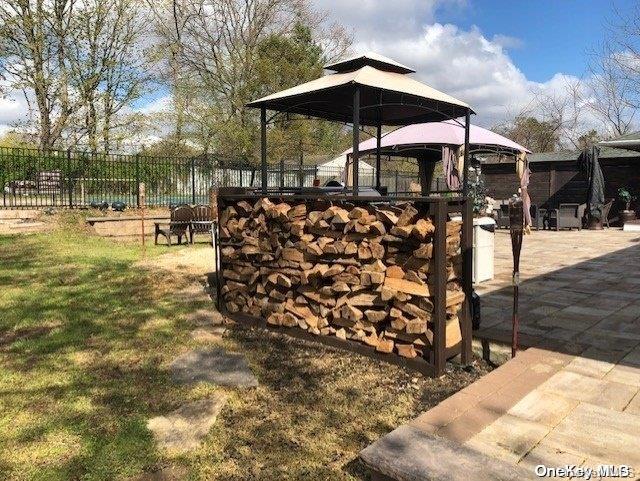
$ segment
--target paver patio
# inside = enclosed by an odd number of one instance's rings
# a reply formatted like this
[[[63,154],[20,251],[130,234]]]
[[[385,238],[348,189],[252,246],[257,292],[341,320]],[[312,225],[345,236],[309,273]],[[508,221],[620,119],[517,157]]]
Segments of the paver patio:
[[[630,350],[640,339],[640,322],[635,322],[640,316],[640,237],[638,233],[615,230],[584,231],[535,231],[524,239],[521,261],[520,322],[521,343],[527,346],[537,345],[544,339],[594,347],[607,351]],[[512,290],[511,285],[512,256],[509,233],[504,230],[496,232],[495,279],[476,286],[476,290],[482,297],[482,328],[474,334],[480,339],[509,340],[511,333]]]
[[[535,478],[533,468],[541,464],[551,467],[571,465],[593,467],[603,464],[629,465],[634,468],[636,480],[640,475],[640,358],[640,235],[613,231],[536,232],[525,238],[521,264],[521,328],[523,344],[532,347],[412,421],[407,425],[413,429],[410,449],[403,445],[404,426],[393,432],[393,457],[384,438],[363,451],[362,456],[381,479],[416,480],[435,479],[432,457],[453,441],[491,463],[522,468],[518,476]],[[482,327],[477,336],[490,341],[508,341],[511,331],[511,255],[509,234],[500,231],[496,236],[496,279],[477,287],[482,299]],[[474,474],[473,463],[453,465],[448,479],[485,479]],[[410,473],[401,468],[405,451],[414,453],[412,462],[421,468]],[[448,452],[453,456],[461,456],[451,447]]]

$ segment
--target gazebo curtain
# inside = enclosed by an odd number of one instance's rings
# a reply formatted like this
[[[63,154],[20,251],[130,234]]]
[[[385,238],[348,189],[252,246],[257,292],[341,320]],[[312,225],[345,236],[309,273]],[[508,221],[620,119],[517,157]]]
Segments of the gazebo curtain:
[[[531,206],[531,201],[527,190],[528,188],[531,173],[529,167],[527,155],[524,151],[516,155],[516,171],[520,181],[520,193],[523,200],[524,220],[526,229],[528,232],[532,224],[530,208]]]
[[[460,166],[460,158],[462,158],[464,163],[464,146],[455,149],[448,146],[442,146],[442,154],[443,168],[446,182],[449,190],[459,190],[461,185],[460,174],[461,169]]]

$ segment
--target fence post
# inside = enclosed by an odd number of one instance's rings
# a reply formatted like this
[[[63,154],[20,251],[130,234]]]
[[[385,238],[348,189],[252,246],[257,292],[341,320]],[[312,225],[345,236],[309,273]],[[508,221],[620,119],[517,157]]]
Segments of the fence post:
[[[398,170],[396,170],[395,175],[395,192],[397,196],[399,190],[398,189]]]
[[[67,174],[68,186],[69,208],[73,208],[73,185],[72,181],[71,160],[71,150],[67,148]]]
[[[304,183],[303,162],[303,152],[301,148],[300,152],[299,161],[299,182],[300,188],[304,188]]]
[[[139,208],[141,207],[141,203],[140,180],[140,172],[139,157],[139,153],[136,153],[135,158],[135,171],[136,193],[136,207]]]
[[[195,174],[195,158],[191,158],[191,172],[192,192],[192,204],[195,205],[196,203],[196,195]]]
[[[284,187],[284,160],[281,159],[280,162],[279,166],[280,170],[280,186],[282,190]]]

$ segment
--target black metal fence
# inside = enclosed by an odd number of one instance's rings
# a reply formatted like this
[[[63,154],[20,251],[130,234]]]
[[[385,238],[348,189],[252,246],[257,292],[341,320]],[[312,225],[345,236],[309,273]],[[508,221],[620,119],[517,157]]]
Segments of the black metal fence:
[[[207,203],[210,187],[259,187],[261,179],[260,170],[246,162],[209,155],[190,158],[111,154],[94,154],[70,151],[48,151],[0,147],[0,170],[1,208],[83,207],[102,202],[122,202],[131,207],[139,206],[140,198],[139,185],[145,183],[147,206],[164,206],[180,203]],[[308,187],[314,185],[314,179],[324,186],[330,180],[342,181],[343,167],[305,165],[282,162],[268,167],[268,187]],[[415,191],[418,180],[416,172],[381,171],[381,185],[386,186],[390,194]],[[360,168],[360,186],[375,186],[375,170],[371,167]],[[432,186],[437,190],[441,190],[440,182]]]

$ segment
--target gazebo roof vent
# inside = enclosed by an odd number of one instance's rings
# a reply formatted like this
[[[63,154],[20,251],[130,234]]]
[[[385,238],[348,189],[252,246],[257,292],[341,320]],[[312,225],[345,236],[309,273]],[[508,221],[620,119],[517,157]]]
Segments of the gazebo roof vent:
[[[353,71],[365,66],[370,66],[379,70],[403,74],[414,73],[415,70],[387,57],[381,55],[374,52],[367,52],[367,53],[354,56],[325,66],[325,69],[340,73]]]

